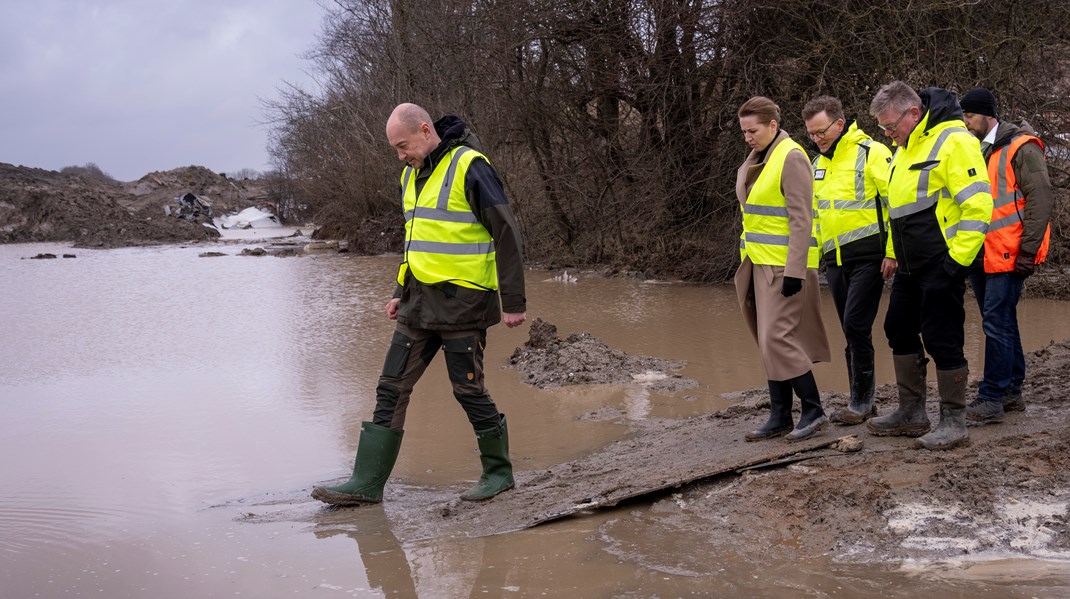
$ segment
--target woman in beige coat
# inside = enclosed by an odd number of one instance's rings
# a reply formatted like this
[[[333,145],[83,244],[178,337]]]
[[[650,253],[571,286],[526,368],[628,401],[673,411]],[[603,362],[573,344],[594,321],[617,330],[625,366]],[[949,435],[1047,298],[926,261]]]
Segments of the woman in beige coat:
[[[820,312],[820,293],[817,272],[818,249],[813,234],[813,172],[804,150],[779,128],[779,108],[770,99],[758,96],[744,102],[738,113],[741,129],[751,151],[737,173],[736,192],[743,213],[744,229],[741,238],[741,264],[735,276],[737,294],[744,317],[757,341],[768,379],[771,406],[769,419],[762,427],[746,435],[747,442],[787,435],[789,441],[806,439],[828,425],[812,370],[813,362],[830,361],[830,352]],[[801,400],[801,416],[796,428],[792,415],[793,391]]]

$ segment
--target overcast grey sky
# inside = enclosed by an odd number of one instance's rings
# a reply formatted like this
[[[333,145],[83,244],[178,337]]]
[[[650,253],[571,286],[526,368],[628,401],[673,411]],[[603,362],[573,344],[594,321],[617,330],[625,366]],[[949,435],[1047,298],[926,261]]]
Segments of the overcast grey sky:
[[[92,162],[118,180],[135,180],[150,172],[197,164],[221,173],[250,168],[261,171],[271,168],[266,150],[267,128],[257,124],[265,119],[260,99],[275,99],[284,80],[312,89],[306,62],[298,57],[314,45],[324,10],[313,0],[5,0],[0,3],[0,161],[53,170]]]

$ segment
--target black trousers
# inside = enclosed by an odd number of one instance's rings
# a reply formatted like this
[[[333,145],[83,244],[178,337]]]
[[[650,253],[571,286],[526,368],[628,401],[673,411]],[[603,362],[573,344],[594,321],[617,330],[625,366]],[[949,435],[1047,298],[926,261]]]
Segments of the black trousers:
[[[498,426],[500,421],[497,409],[484,385],[483,355],[486,342],[486,330],[456,331],[438,331],[410,328],[398,322],[377,388],[376,405],[373,416],[374,424],[397,430],[403,429],[412,390],[441,347],[445,355],[446,365],[454,396],[465,411],[475,431],[487,430]]]
[[[884,284],[881,272],[881,260],[868,261],[838,265],[826,263],[827,280],[847,343],[848,350],[854,353],[872,354],[874,350],[872,340],[872,328],[877,315]]]
[[[908,273],[897,272],[893,281],[884,328],[893,354],[904,355],[922,353],[923,348],[932,357],[938,370],[949,370],[968,366],[963,351],[965,310],[963,304],[966,278],[964,273],[960,276],[948,275],[940,261]]]

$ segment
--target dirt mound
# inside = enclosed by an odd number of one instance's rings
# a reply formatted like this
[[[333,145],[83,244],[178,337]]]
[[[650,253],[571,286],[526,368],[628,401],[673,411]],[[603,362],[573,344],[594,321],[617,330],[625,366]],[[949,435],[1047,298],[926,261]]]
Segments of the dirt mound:
[[[609,348],[606,344],[586,332],[573,333],[563,340],[558,337],[556,326],[536,317],[530,327],[529,340],[512,354],[509,363],[519,371],[527,373],[524,382],[543,388],[583,384],[613,384],[644,383],[661,393],[669,393],[697,386],[697,381],[669,372],[684,369],[686,361],[661,359],[647,356],[631,356],[622,351]]]
[[[188,166],[166,171],[155,171],[147,174],[137,181],[123,184],[123,188],[127,193],[121,203],[133,212],[146,215],[162,213],[162,206],[173,202],[176,196],[192,193],[211,204],[214,215],[220,215],[241,210],[249,206],[267,202],[267,186],[262,180],[232,179],[201,166]]]
[[[201,196],[212,204],[213,213],[217,215],[253,205],[264,205],[267,185],[261,181],[234,181],[198,166],[184,167],[170,171],[150,173],[136,182],[122,183],[103,177],[94,177],[78,170],[59,172],[0,163],[0,243],[55,241],[70,241],[81,247],[112,247],[164,243],[181,243],[219,238],[218,231],[202,225],[211,221],[204,217],[190,221],[167,216],[163,206],[174,205],[174,198],[189,193]]]

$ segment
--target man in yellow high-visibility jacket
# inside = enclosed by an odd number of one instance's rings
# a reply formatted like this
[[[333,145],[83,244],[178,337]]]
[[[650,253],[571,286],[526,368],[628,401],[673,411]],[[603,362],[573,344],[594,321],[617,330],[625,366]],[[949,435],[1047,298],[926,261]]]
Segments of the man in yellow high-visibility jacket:
[[[818,215],[818,239],[829,286],[847,343],[845,350],[850,394],[849,406],[833,411],[829,421],[841,424],[858,424],[876,415],[874,357],[872,326],[876,317],[885,281],[893,276],[897,265],[888,231],[887,183],[891,153],[886,146],[874,140],[861,129],[855,120],[846,120],[840,99],[829,96],[819,96],[805,104],[802,113],[807,132],[819,151],[813,162],[814,197]]]
[[[984,243],[993,208],[986,166],[976,138],[964,128],[956,94],[942,88],[926,88],[920,95],[899,80],[881,87],[869,108],[885,135],[897,146],[889,172],[890,227],[898,268],[893,282],[884,329],[892,349],[900,404],[893,414],[867,420],[867,428],[876,435],[920,436],[917,446],[929,449],[949,449],[968,441],[965,418],[968,365],[963,353],[965,309],[963,303],[967,270]],[[941,417],[935,430],[931,431],[925,408],[927,350],[936,363]]]
[[[355,505],[381,502],[385,485],[399,453],[407,409],[412,389],[440,348],[443,352],[454,396],[465,411],[474,430],[483,469],[482,477],[460,499],[484,501],[514,486],[506,422],[484,386],[483,356],[487,328],[502,321],[511,328],[522,324],[526,317],[522,247],[518,227],[497,175],[464,122],[455,116],[446,116],[433,123],[425,109],[413,104],[399,104],[387,120],[386,137],[405,165],[400,180],[400,199],[406,222],[404,254],[393,299],[386,304],[386,315],[397,323],[378,384],[373,421],[363,422],[352,477],[342,485],[313,488],[312,497],[333,505]]]

